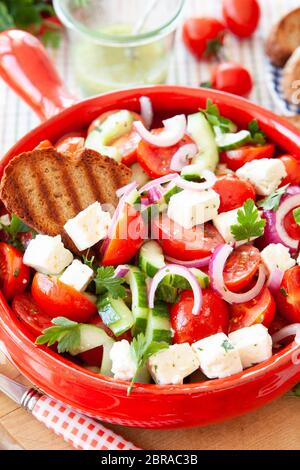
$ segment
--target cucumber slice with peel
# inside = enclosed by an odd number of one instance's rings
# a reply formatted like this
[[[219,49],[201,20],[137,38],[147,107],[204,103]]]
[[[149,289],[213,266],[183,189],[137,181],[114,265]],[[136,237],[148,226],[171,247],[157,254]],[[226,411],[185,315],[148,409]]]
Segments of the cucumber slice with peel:
[[[172,339],[172,332],[169,313],[167,304],[162,302],[156,302],[154,309],[150,309],[148,319],[146,333],[146,338],[147,344],[151,344],[152,341],[159,342],[165,342],[171,345]]]
[[[193,158],[192,163],[196,163],[202,166],[202,170],[206,169],[210,170],[214,172],[219,162],[219,154],[214,133],[212,128],[210,124],[203,113],[199,112],[188,116],[187,133],[194,141],[200,150],[198,154]]]
[[[145,273],[138,268],[134,266],[129,266],[129,273],[126,275],[125,280],[129,284],[132,296],[132,313],[134,318],[133,335],[134,337],[141,333],[145,333],[146,329],[148,316],[149,312],[148,303],[146,280]]]
[[[236,133],[232,133],[220,134],[216,136],[216,140],[219,150],[224,151],[228,151],[236,149],[248,143],[251,138],[251,136],[250,132],[246,130],[242,130],[242,131]]]
[[[134,318],[130,310],[122,299],[115,299],[109,294],[99,298],[97,304],[98,312],[101,317],[103,322],[111,329],[115,336],[120,336],[124,333],[131,329],[134,323]]]
[[[155,241],[149,241],[144,244],[140,250],[139,255],[139,267],[148,277],[153,278],[158,271],[165,266],[165,262],[162,247]]]

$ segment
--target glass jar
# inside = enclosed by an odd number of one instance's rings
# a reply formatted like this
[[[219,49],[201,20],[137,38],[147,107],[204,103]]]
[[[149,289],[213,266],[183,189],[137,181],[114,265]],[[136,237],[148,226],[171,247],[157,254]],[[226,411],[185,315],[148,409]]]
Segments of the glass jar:
[[[55,11],[62,22],[67,28],[71,39],[71,56],[75,79],[84,95],[92,95],[116,89],[164,83],[167,79],[169,62],[174,43],[175,32],[185,0],[123,0],[54,0]]]

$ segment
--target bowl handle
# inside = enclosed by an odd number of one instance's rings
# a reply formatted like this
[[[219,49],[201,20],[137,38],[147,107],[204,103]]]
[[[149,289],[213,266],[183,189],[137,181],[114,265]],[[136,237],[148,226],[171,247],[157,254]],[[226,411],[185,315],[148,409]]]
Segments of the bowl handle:
[[[0,75],[9,86],[37,113],[41,120],[45,120],[56,114],[62,110],[72,105],[76,100],[66,89],[57,73],[47,52],[43,45],[36,37],[26,32],[19,30],[8,30],[0,34]]]

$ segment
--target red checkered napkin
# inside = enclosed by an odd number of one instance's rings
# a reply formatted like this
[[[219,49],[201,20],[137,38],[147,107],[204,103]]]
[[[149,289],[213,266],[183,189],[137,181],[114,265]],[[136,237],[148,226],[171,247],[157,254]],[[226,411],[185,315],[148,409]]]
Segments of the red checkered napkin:
[[[34,408],[32,413],[35,417],[76,449],[85,450],[140,450],[132,444],[105,427],[96,421],[81,414],[76,412],[63,404],[46,396],[41,396]]]

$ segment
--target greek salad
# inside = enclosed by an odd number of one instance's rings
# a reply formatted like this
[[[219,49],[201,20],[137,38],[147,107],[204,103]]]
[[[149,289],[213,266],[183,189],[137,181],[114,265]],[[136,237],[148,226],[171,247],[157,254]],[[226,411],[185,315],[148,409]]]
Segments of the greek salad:
[[[130,166],[133,173],[132,182],[118,191],[119,204],[113,212],[96,201],[65,224],[64,229],[76,247],[78,252],[73,253],[64,246],[61,235],[53,237],[35,232],[3,207],[1,216],[0,273],[2,292],[22,325],[34,339],[39,348],[44,345],[88,369],[128,383],[129,392],[139,383],[155,383],[161,385],[176,385],[191,381],[226,378],[267,360],[290,338],[299,341],[300,315],[300,160],[291,155],[283,155],[268,138],[254,119],[245,130],[221,114],[218,106],[208,100],[206,108],[189,115],[175,115],[159,124],[149,98],[141,97],[141,114],[124,109],[107,112],[91,123],[87,133],[67,135],[53,146],[62,153],[73,152],[85,147]],[[53,144],[45,140],[38,148],[45,148]]]

